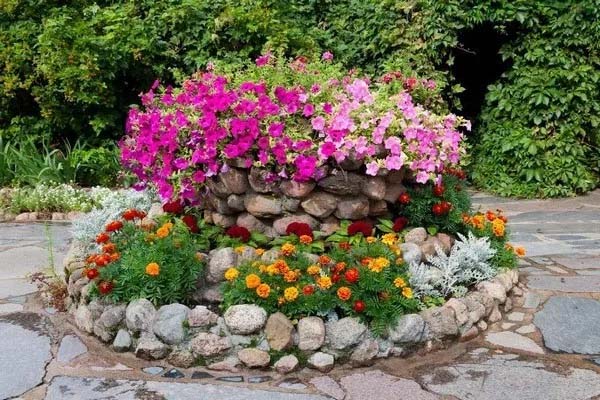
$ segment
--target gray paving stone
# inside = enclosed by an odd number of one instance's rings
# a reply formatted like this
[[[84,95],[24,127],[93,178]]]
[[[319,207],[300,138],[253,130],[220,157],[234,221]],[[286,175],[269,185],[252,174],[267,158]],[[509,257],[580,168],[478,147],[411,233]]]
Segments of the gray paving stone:
[[[570,256],[556,256],[552,257],[556,263],[560,264],[568,268],[577,270],[580,269],[600,269],[600,257],[591,256],[585,255],[574,255]]]
[[[568,272],[562,268],[558,266],[552,265],[548,266],[546,268],[555,273],[560,274],[567,274]]]
[[[531,291],[527,291],[525,295],[523,305],[522,307],[528,309],[536,309],[539,305],[541,301],[541,297],[538,293]]]
[[[544,353],[543,349],[532,340],[528,338],[515,333],[508,331],[503,332],[498,332],[490,333],[486,335],[486,340],[492,344],[513,349],[525,351],[532,353],[542,354]]]
[[[22,313],[20,314],[11,314],[5,319],[0,318],[0,370],[0,398],[2,399],[20,395],[41,383],[45,372],[45,367],[51,357],[51,342],[50,337],[43,333],[41,326],[41,320],[38,315],[30,313]]]
[[[57,355],[57,361],[63,364],[67,364],[68,363],[77,357],[87,352],[87,347],[77,336],[73,335],[68,335],[63,337],[61,341],[59,349]]]
[[[580,293],[591,292],[600,293],[600,276],[539,276],[538,275],[529,277],[528,283],[528,287],[532,289],[550,290],[566,292],[573,292]]]
[[[148,374],[153,375],[157,375],[164,371],[164,368],[160,366],[153,366],[149,367],[146,367],[142,369],[142,371]]]
[[[587,354],[600,354],[600,309],[600,301],[585,298],[569,297],[551,297],[545,304],[543,309],[535,314],[534,323],[542,333],[545,346],[552,350],[561,352]]]
[[[47,391],[46,400],[77,400],[84,399],[88,400],[107,399],[132,400],[143,399],[166,399],[189,400],[205,399],[216,400],[245,400],[249,399],[264,400],[327,400],[325,396],[302,393],[287,393],[246,388],[241,386],[234,386],[194,383],[185,383],[150,381],[122,380],[61,376],[52,378]]]
[[[536,331],[535,325],[533,324],[529,324],[516,329],[516,331],[517,333],[522,334],[528,334],[532,333]]]
[[[16,296],[21,296],[37,292],[37,286],[24,279],[2,279],[0,270],[0,299],[5,299]]]
[[[0,314],[6,314],[14,312],[18,312],[23,310],[23,306],[22,304],[8,303],[3,303],[5,304],[0,304]]]
[[[407,399],[416,400],[437,400],[438,396],[423,390],[419,384],[412,380],[400,378],[386,374],[378,370],[357,373],[345,376],[340,379],[340,385],[346,393],[345,400],[362,400],[366,399],[389,400]]]
[[[437,368],[423,377],[425,388],[436,393],[461,399],[478,400],[505,400],[509,399],[528,400],[585,400],[600,395],[600,376],[591,370],[572,368],[565,371],[557,372],[539,362],[529,362],[497,356],[493,356],[486,360],[475,363],[457,363],[450,366]]]

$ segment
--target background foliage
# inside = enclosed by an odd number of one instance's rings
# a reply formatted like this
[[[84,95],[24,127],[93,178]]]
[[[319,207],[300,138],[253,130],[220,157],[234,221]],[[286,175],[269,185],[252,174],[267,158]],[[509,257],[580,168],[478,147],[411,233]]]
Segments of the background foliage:
[[[350,0],[225,0],[105,1],[8,0],[0,3],[0,110],[0,136],[11,142],[34,138],[40,147],[43,139],[53,147],[79,138],[87,145],[98,147],[121,136],[126,109],[157,78],[171,84],[215,59],[233,63],[255,57],[267,48],[289,56],[314,55],[329,49],[346,67],[358,67],[370,74],[396,69],[408,74],[436,79],[451,109],[458,111],[460,88],[452,70],[456,53],[462,49],[461,34],[489,25],[503,41],[500,51],[509,68],[490,86],[473,134],[472,178],[476,184],[497,193],[527,196],[560,196],[587,191],[597,185],[600,166],[600,24],[600,0]],[[105,171],[91,180],[109,175]]]

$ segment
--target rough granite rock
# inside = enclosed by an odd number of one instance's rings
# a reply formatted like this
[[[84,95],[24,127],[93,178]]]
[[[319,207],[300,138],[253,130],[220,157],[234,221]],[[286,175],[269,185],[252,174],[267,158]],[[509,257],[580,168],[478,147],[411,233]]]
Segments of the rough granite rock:
[[[253,304],[244,304],[240,305],[236,305],[229,307],[223,315],[225,322],[231,333],[245,335],[254,333],[262,329],[265,324],[267,317],[266,311],[262,308]]]
[[[229,356],[221,361],[215,362],[207,365],[207,369],[211,370],[222,371],[226,371],[236,373],[239,371],[238,367],[241,363],[237,357],[233,356]]]
[[[443,251],[447,254],[449,254],[453,245],[454,245],[455,239],[451,236],[445,233],[437,233],[436,237],[441,245]]]
[[[237,264],[237,255],[232,247],[228,247],[223,248],[211,251],[209,255],[210,259],[209,259],[207,271],[207,281],[213,283],[224,281],[224,274],[227,269]]]
[[[240,350],[237,354],[237,356],[241,362],[245,365],[250,368],[259,368],[268,366],[270,362],[270,355],[265,351],[254,348],[247,348]]]
[[[384,198],[384,200],[388,202],[389,203],[396,203],[398,199],[398,198],[402,193],[406,192],[406,190],[405,186],[400,183],[388,183],[386,186],[386,192]]]
[[[326,326],[326,337],[330,347],[336,350],[344,350],[356,344],[360,341],[367,330],[367,326],[361,322],[358,318],[346,317],[336,321],[329,322]]]
[[[420,246],[422,254],[422,258],[425,260],[432,256],[437,255],[437,248],[443,248],[441,242],[435,237],[429,236]]]
[[[352,195],[361,192],[361,188],[363,185],[363,177],[355,173],[338,170],[333,171],[327,176],[318,182],[318,186],[328,192],[338,195]]]
[[[370,199],[377,200],[383,200],[385,196],[386,190],[386,185],[384,179],[380,177],[368,177],[363,180],[362,193]]]
[[[132,339],[130,333],[125,329],[119,329],[115,338],[112,345],[115,351],[120,352],[124,352],[129,351],[132,345]]]
[[[218,355],[231,348],[232,346],[231,342],[228,337],[223,337],[210,333],[200,332],[191,341],[191,348],[193,353],[198,356],[209,357]]]
[[[232,215],[227,215],[215,212],[211,212],[211,220],[206,222],[211,222],[220,227],[224,228],[228,228],[236,224],[236,217]]]
[[[425,242],[428,236],[427,231],[422,227],[419,227],[412,229],[408,232],[406,234],[404,238],[405,243],[412,243],[420,245]]]
[[[325,235],[330,235],[337,231],[340,227],[340,223],[338,219],[332,216],[327,218],[326,218],[320,226],[319,230]]]
[[[247,174],[245,171],[234,168],[230,168],[229,170],[220,174],[219,177],[221,181],[225,187],[230,193],[237,194],[242,194],[246,192],[249,188],[249,184]]]
[[[442,306],[444,307],[435,307],[425,310],[420,313],[427,325],[431,338],[436,339],[440,339],[446,336],[455,336],[459,332],[457,323],[454,312],[452,308]]]
[[[396,324],[388,329],[388,338],[395,343],[418,343],[424,341],[428,336],[428,331],[424,319],[418,314],[406,314],[399,318]]]
[[[313,368],[325,373],[333,369],[334,363],[334,357],[329,354],[321,352],[317,352],[310,356],[307,361],[309,367]]]
[[[469,316],[467,307],[465,303],[460,299],[452,298],[445,303],[445,307],[451,307],[454,311],[456,320],[459,326],[461,326],[469,322]]]
[[[249,213],[257,217],[265,217],[263,218],[275,217],[282,214],[283,210],[281,198],[257,194],[247,194],[244,201],[244,205]]]
[[[493,323],[501,320],[502,318],[502,316],[497,305],[494,305],[492,309],[492,310],[488,316],[487,320],[489,323]]]
[[[293,335],[294,327],[291,321],[281,312],[276,312],[278,313],[271,314],[268,319],[265,328],[265,335],[271,349],[278,351],[284,350],[292,345],[293,341]]]
[[[330,194],[323,192],[312,192],[301,204],[301,205],[305,212],[317,218],[323,219],[328,217],[336,210],[337,204],[337,198]]]
[[[233,194],[227,197],[227,205],[230,209],[234,211],[239,212],[245,211],[244,198],[244,196],[240,195]]]
[[[168,356],[167,361],[171,364],[176,367],[185,368],[189,368],[193,366],[195,361],[195,358],[193,354],[190,350],[181,348],[177,348],[172,351]]]
[[[350,357],[350,363],[354,366],[368,366],[373,364],[377,355],[379,352],[379,345],[377,340],[371,339],[367,339],[362,342],[355,348]]]
[[[324,322],[321,318],[315,316],[311,316],[300,319],[297,326],[298,332],[298,346],[301,351],[310,351],[319,349],[324,343],[326,334]]]
[[[279,193],[279,181],[275,179],[272,179],[272,172],[260,168],[252,167],[250,173],[248,177],[249,183],[251,187],[255,192],[262,193]]]
[[[237,218],[236,224],[247,229],[251,232],[255,232],[264,233],[268,231],[269,226],[251,214],[247,213],[241,213]]]
[[[345,198],[340,199],[337,204],[337,207],[335,212],[335,216],[340,219],[345,219],[356,220],[366,218],[369,214],[369,201],[366,197],[362,196],[357,197]]]
[[[295,355],[287,355],[282,357],[274,364],[274,368],[278,373],[285,374],[291,373],[297,369],[299,365],[299,361]]]
[[[224,215],[229,215],[234,214],[234,210],[229,207],[227,197],[223,198],[217,196],[211,193],[206,199],[207,205],[208,203],[209,208],[217,213]],[[214,216],[213,221],[214,223]]]
[[[88,333],[93,333],[94,322],[92,318],[92,313],[86,305],[80,305],[75,312],[74,316],[76,325],[79,329]]]
[[[165,344],[159,340],[152,334],[147,332],[143,332],[137,344],[135,351],[135,355],[139,358],[147,360],[153,360],[165,358],[168,354],[170,350],[169,346]]]
[[[156,314],[156,310],[153,304],[149,300],[144,299],[133,300],[127,307],[126,312],[126,324],[129,330],[133,332],[150,331]]]
[[[287,196],[295,198],[304,198],[310,194],[315,187],[315,182],[299,182],[292,180],[281,182],[280,187],[282,192]]]
[[[164,342],[171,345],[179,344],[184,340],[186,331],[184,327],[184,322],[187,321],[190,310],[187,306],[177,303],[161,306],[153,324],[153,330],[156,336],[160,338]]]
[[[217,321],[218,315],[210,310],[205,306],[198,305],[193,309],[189,313],[188,318],[188,322],[190,327],[205,327],[214,325]]]
[[[491,296],[495,300],[496,300],[500,303],[504,303],[506,300],[506,290],[504,286],[500,283],[496,283],[491,281],[482,281],[476,285],[476,290],[486,293]]]

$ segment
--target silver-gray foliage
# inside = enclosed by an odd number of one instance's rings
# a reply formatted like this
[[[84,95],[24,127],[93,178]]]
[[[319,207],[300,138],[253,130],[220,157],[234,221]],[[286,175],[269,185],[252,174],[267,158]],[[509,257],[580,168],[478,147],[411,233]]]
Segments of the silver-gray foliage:
[[[428,263],[414,263],[409,266],[410,282],[417,297],[430,296],[463,296],[467,291],[468,286],[483,280],[489,279],[498,273],[489,261],[495,255],[495,250],[490,247],[490,243],[488,237],[478,238],[469,232],[468,237],[458,234],[459,238],[452,248],[450,254],[446,255],[440,247],[436,246],[436,255],[427,257]]]

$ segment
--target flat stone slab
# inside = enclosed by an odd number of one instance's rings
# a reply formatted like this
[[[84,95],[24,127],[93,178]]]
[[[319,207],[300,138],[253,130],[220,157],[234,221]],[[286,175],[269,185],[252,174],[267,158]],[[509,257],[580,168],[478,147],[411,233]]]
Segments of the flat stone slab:
[[[536,309],[539,305],[541,301],[541,298],[539,294],[531,291],[527,291],[525,295],[523,304],[522,308],[532,309]]]
[[[18,396],[40,384],[45,374],[45,367],[51,358],[51,342],[50,337],[43,333],[42,321],[39,315],[31,313],[22,313],[18,314],[11,314],[0,318],[0,399]]]
[[[555,262],[564,266],[571,269],[600,269],[600,257],[596,256],[580,255],[573,256],[556,256],[552,257]]]
[[[551,297],[545,304],[543,309],[535,314],[534,323],[540,330],[543,336],[545,346],[554,351],[571,353],[588,354],[600,354],[600,301],[585,298],[569,297]]]
[[[386,374],[378,370],[362,373],[358,373],[346,376],[340,379],[340,384],[346,393],[345,400],[363,400],[367,399],[388,400],[410,399],[411,400],[438,400],[439,396],[425,391],[416,381],[400,378]]]
[[[528,280],[528,286],[530,289],[551,290],[556,291],[582,293],[591,292],[600,293],[600,276],[539,276],[530,276]]]
[[[491,343],[500,346],[529,352],[539,354],[543,354],[544,352],[542,348],[536,343],[531,339],[509,331],[501,332],[490,333],[486,335],[486,340]]]
[[[68,363],[77,357],[87,352],[87,347],[77,336],[73,335],[66,335],[61,341],[57,356],[57,361],[63,364],[67,364]]]
[[[600,375],[590,370],[573,368],[566,371],[557,372],[541,363],[515,360],[518,356],[505,354],[501,356],[492,356],[482,355],[487,359],[477,362],[458,363],[450,366],[437,368],[423,377],[423,381],[425,388],[436,393],[461,399],[478,400],[505,400],[509,399],[528,400],[586,400],[600,395]]]
[[[49,385],[46,396],[46,400],[77,400],[84,399],[88,400],[105,399],[133,400],[146,399],[166,399],[189,400],[207,399],[214,400],[326,400],[329,397],[304,393],[288,393],[247,388],[239,386],[234,387],[223,385],[192,383],[179,383],[152,381],[123,380],[62,376],[58,376],[53,378]]]

